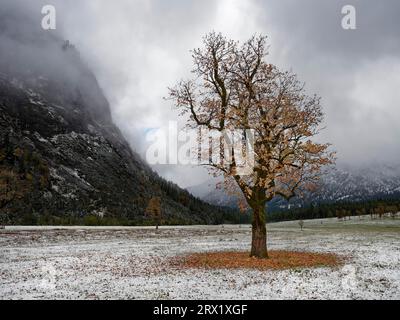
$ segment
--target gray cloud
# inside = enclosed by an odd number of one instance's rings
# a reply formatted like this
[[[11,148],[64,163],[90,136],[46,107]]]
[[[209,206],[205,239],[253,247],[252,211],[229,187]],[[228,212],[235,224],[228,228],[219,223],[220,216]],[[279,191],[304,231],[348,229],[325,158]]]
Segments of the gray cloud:
[[[377,1],[371,0],[233,0],[211,1],[118,0],[114,2],[102,0],[62,1],[17,1],[20,9],[28,16],[34,16],[40,25],[40,10],[42,4],[55,4],[58,15],[58,32],[76,44],[82,56],[93,69],[111,105],[113,117],[135,149],[142,153],[145,147],[144,134],[147,128],[159,127],[177,118],[177,113],[171,109],[170,103],[162,99],[167,93],[166,87],[189,75],[191,60],[189,50],[200,45],[202,36],[210,30],[221,31],[233,38],[243,40],[254,33],[268,34],[271,46],[269,60],[284,68],[292,68],[307,85],[308,92],[322,95],[327,127],[320,139],[330,141],[338,152],[339,162],[346,163],[396,162],[400,155],[400,130],[397,123],[400,118],[400,30],[398,20],[400,13],[400,3],[396,0]],[[194,184],[206,178],[204,171],[170,166],[158,166],[157,171],[184,186]],[[341,7],[347,4],[355,5],[357,12],[357,30],[346,31],[341,28]],[[0,10],[1,14],[8,16],[3,5]],[[0,0],[3,4],[12,1]]]
[[[260,22],[272,35],[271,59],[288,68],[293,68],[306,83],[309,90],[322,96],[326,115],[327,128],[322,136],[333,143],[338,152],[340,162],[369,164],[382,161],[398,162],[400,154],[399,142],[400,132],[396,125],[400,115],[400,95],[396,89],[400,84],[399,70],[400,66],[400,30],[397,18],[400,13],[400,3],[396,1],[375,1],[371,0],[347,1],[326,1],[308,0],[296,1],[284,0],[282,1],[258,1],[262,10]],[[357,11],[357,29],[349,31],[341,28],[341,8],[347,4],[354,5]]]

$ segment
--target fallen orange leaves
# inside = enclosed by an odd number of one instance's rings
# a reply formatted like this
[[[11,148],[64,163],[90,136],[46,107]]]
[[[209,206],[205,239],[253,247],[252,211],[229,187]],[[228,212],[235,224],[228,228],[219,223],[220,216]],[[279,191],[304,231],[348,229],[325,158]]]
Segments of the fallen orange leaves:
[[[195,253],[176,259],[173,263],[175,266],[186,269],[196,268],[205,269],[248,269],[269,270],[267,269],[277,270],[299,268],[326,267],[332,267],[342,265],[342,258],[337,255],[330,253],[322,253],[287,251],[275,250],[277,251],[269,251],[269,259],[261,259],[250,257],[248,252],[238,252],[234,251],[226,252],[217,252]]]

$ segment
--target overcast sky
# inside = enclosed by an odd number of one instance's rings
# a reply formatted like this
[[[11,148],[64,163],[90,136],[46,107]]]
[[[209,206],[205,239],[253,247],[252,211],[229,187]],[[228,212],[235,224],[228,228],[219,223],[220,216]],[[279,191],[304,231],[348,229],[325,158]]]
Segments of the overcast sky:
[[[399,163],[400,148],[400,0],[331,0],[327,1],[315,0],[168,0],[103,0],[57,1],[25,0],[32,12],[40,12],[42,4],[54,4],[57,10],[57,30],[75,44],[96,75],[110,103],[114,120],[134,148],[142,154],[145,146],[144,137],[147,129],[165,126],[169,120],[176,120],[177,114],[171,107],[171,103],[162,99],[167,95],[167,87],[173,85],[179,79],[190,76],[191,60],[189,50],[200,45],[202,36],[211,30],[220,31],[233,39],[244,40],[256,32],[269,36],[270,52],[269,61],[283,68],[292,69],[306,84],[307,92],[321,95],[326,116],[326,129],[321,136],[321,140],[331,142],[337,151],[340,163]],[[164,176],[184,187],[196,184],[206,178],[203,172],[189,168],[161,166],[156,169]],[[341,8],[348,3],[356,8],[357,30],[344,30],[341,25]]]

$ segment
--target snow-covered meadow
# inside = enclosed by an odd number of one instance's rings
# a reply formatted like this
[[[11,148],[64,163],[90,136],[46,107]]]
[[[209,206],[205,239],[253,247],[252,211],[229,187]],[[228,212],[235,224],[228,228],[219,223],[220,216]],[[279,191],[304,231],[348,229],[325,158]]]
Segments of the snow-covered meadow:
[[[268,225],[268,240],[270,249],[281,249],[336,253],[345,257],[345,264],[337,268],[319,268],[276,271],[238,270],[180,270],[168,265],[168,261],[173,257],[193,252],[228,250],[246,250],[250,248],[251,231],[250,226],[212,226],[162,227],[157,233],[154,228],[92,227],[8,227],[0,232],[0,299],[400,299],[400,219],[393,220],[389,218],[372,220],[368,217],[346,221],[332,219],[305,221],[303,232],[296,221]]]

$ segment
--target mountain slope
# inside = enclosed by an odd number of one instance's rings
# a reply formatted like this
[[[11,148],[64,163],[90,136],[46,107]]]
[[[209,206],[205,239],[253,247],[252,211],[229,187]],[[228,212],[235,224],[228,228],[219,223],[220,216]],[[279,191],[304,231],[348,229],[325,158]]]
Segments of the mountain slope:
[[[28,26],[24,28],[12,28],[9,23],[18,25],[19,20],[14,16],[11,23],[8,16],[1,12],[0,18],[0,223],[35,223],[40,216],[76,217],[80,218],[91,214],[103,217],[113,217],[136,223],[145,223],[145,209],[152,196],[161,196],[164,219],[170,223],[217,223],[228,221],[235,212],[207,204],[191,196],[188,192],[161,178],[131,150],[127,142],[112,121],[109,105],[93,74],[82,61],[78,52],[73,46],[56,36]]]

